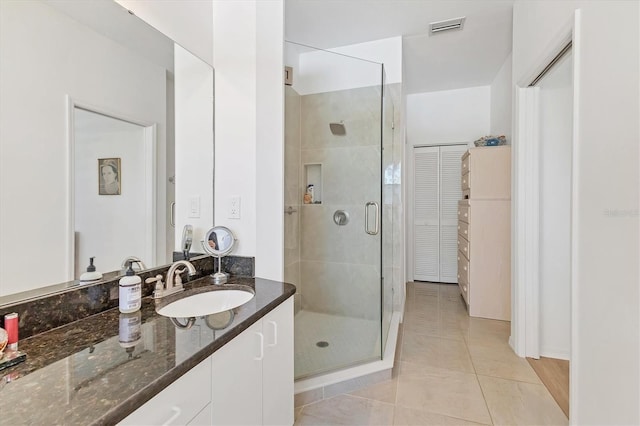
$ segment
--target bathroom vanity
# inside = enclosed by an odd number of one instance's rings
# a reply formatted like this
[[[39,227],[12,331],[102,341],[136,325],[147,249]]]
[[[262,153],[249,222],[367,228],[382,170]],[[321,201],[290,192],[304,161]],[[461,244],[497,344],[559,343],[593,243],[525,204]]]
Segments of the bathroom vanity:
[[[115,308],[22,340],[19,348],[27,354],[27,361],[2,372],[0,411],[6,424],[198,424],[293,424],[293,295],[296,289],[293,285],[257,278],[232,278],[229,283],[249,286],[256,292],[254,297],[221,320],[210,317],[197,318],[194,325],[187,329],[176,327],[171,319],[156,313],[156,301],[149,297],[143,298],[143,305],[138,317],[122,314]],[[214,286],[209,276],[187,283],[187,288]],[[127,326],[135,323],[139,333],[127,333]]]

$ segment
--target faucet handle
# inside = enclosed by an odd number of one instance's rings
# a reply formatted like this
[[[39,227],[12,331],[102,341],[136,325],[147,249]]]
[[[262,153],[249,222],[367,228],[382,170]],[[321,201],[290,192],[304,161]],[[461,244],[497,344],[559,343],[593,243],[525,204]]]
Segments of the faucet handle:
[[[164,283],[162,282],[163,276],[161,275],[156,275],[155,277],[151,278],[147,278],[144,283],[154,283],[155,281],[155,289],[153,295],[154,298],[158,298],[162,297],[162,295],[164,288]]]
[[[145,281],[145,283],[151,283],[155,282],[160,284],[164,284],[162,282],[163,276],[159,274],[152,278],[147,278]]]
[[[181,287],[182,285],[182,281],[181,274],[182,274],[188,269],[185,267],[181,269],[176,269],[174,276],[174,281],[173,285],[176,287]]]

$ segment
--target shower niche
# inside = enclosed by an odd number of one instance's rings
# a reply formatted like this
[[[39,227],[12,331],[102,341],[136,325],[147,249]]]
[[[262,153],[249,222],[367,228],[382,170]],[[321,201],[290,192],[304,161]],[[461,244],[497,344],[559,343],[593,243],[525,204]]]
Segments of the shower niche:
[[[322,164],[304,164],[304,185],[303,204],[322,204]]]

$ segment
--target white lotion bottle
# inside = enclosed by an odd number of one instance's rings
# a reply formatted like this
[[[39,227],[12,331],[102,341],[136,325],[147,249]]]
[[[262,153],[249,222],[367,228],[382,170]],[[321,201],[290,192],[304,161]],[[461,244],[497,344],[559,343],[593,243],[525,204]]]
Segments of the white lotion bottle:
[[[141,278],[135,274],[132,268],[132,262],[128,261],[128,268],[125,276],[120,279],[119,284],[119,309],[121,313],[131,313],[137,311],[141,308]]]

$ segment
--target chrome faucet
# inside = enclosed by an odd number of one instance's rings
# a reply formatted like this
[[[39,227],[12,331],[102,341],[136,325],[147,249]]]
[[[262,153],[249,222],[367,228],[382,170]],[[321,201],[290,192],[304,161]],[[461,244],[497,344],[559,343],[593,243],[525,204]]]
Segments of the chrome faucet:
[[[125,273],[131,262],[132,266],[132,270],[134,265],[132,264],[137,263],[141,271],[142,270],[147,269],[143,261],[137,257],[133,256],[127,256],[123,261],[121,265],[121,272]]]
[[[145,281],[146,283],[156,282],[156,286],[153,295],[154,298],[159,298],[182,291],[184,288],[182,283],[181,274],[187,271],[190,276],[194,276],[197,272],[193,264],[186,260],[178,260],[171,265],[166,275],[166,284],[162,284],[162,276],[158,275],[154,278],[150,278]],[[182,265],[186,268],[179,269]]]

